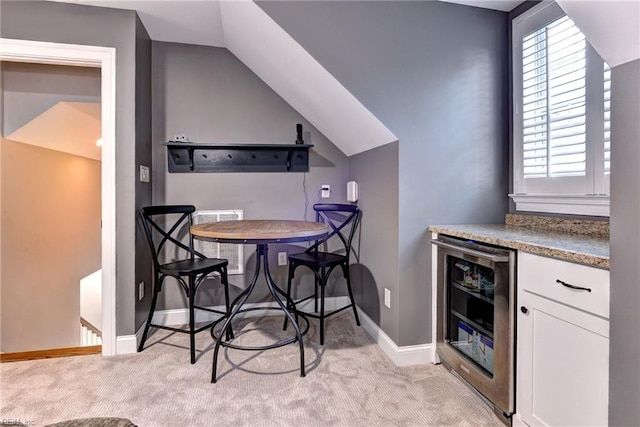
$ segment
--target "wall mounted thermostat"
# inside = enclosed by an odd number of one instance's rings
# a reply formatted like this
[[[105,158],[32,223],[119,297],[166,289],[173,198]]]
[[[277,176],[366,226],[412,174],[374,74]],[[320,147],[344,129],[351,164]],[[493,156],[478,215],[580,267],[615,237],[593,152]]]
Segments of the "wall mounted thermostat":
[[[356,202],[358,199],[358,185],[356,181],[349,181],[347,184],[347,201],[352,202]]]

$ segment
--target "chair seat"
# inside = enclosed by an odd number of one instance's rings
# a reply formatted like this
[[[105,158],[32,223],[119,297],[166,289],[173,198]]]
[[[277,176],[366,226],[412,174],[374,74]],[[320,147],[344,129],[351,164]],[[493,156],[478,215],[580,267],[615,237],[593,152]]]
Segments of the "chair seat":
[[[192,260],[188,259],[186,260],[182,260],[161,265],[160,269],[163,274],[170,275],[179,275],[183,276],[186,275],[199,274],[214,270],[218,267],[228,265],[228,261],[225,259],[196,259]]]
[[[311,265],[315,265],[319,267],[326,267],[336,265],[344,262],[346,258],[342,255],[332,253],[322,252],[306,252],[304,253],[294,254],[289,256],[289,260],[300,264]]]

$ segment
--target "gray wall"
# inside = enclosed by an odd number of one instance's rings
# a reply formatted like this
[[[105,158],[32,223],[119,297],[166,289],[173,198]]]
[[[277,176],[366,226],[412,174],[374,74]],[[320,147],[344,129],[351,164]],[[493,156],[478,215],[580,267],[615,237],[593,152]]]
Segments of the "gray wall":
[[[631,426],[640,425],[640,368],[638,364],[640,360],[640,317],[638,309],[640,305],[640,287],[638,283],[640,268],[638,257],[640,253],[640,168],[640,96],[640,59],[612,69],[611,123],[612,157],[611,190],[611,259],[610,374],[609,383],[610,389],[609,422],[611,426]]]
[[[398,323],[392,315],[395,311],[390,310],[384,306],[384,287],[392,293],[391,308],[398,307],[398,301],[394,299],[399,293],[398,235],[399,221],[398,202],[399,170],[399,143],[395,142],[352,156],[349,160],[349,179],[357,181],[359,185],[359,197],[358,204],[363,212],[358,245],[359,262],[352,267],[354,296],[359,307],[390,336],[398,337]]]
[[[134,181],[136,177],[135,150],[136,134],[135,97],[136,91],[135,82],[136,12],[130,11],[45,1],[4,1],[0,2],[0,36],[7,38],[112,47],[116,47],[116,224],[116,283],[116,335],[129,335],[134,333],[136,233],[135,206],[136,189]]]
[[[135,205],[136,211],[143,207],[152,204],[152,183],[139,181],[139,165],[144,165],[151,168],[152,160],[152,77],[151,69],[152,65],[152,42],[140,19],[136,15],[136,38],[135,53],[136,57],[135,82],[136,89],[135,98],[135,169],[134,175],[135,187]],[[144,282],[145,294],[146,298],[140,301],[137,294],[139,288],[134,286],[135,314],[135,323],[136,329],[140,326],[148,311],[150,303],[152,276],[151,257],[141,224],[136,227],[135,252],[135,283]]]
[[[319,201],[318,192],[322,184],[332,185],[331,198],[322,201],[341,202],[346,201],[347,157],[226,49],[173,43],[153,42],[152,57],[153,83],[152,89],[153,107],[153,202],[157,204],[193,204],[199,209],[244,209],[244,219],[301,219],[314,219],[312,205]],[[302,123],[306,142],[314,145],[308,173],[167,173],[167,148],[160,144],[174,138],[175,134],[185,134],[192,142],[225,143],[292,143],[296,140],[296,123]],[[234,295],[246,286],[254,271],[255,245],[245,245],[246,274],[230,276]],[[167,285],[157,305],[159,309],[185,308],[184,297],[175,285]],[[271,269],[277,283],[286,283],[286,267],[277,267],[277,251],[299,251],[300,247],[270,245],[269,251]],[[206,287],[199,304],[221,304],[221,288]],[[270,301],[265,287],[260,286],[251,301]]]
[[[429,225],[439,224],[503,222],[507,210],[508,172],[508,68],[507,15],[501,12],[440,2],[392,2],[388,1],[330,2],[259,2],[260,6],[348,89],[399,138],[398,165],[387,164],[387,168],[398,169],[398,223],[383,226],[397,228],[397,254],[392,243],[387,258],[398,258],[398,276],[387,286],[397,289],[389,312],[382,311],[382,328],[399,346],[431,342],[430,246],[426,230]],[[385,192],[365,202],[374,209],[382,209],[397,202],[392,194]],[[392,237],[377,224],[378,241]],[[351,163],[362,169],[366,166],[355,156]],[[378,251],[379,247],[363,248],[363,253]],[[384,284],[377,283],[379,296]],[[368,269],[384,268],[365,265]]]

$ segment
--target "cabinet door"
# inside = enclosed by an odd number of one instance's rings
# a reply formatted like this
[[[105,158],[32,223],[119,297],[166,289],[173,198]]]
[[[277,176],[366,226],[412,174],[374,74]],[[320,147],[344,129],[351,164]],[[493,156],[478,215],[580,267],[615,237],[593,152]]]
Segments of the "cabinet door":
[[[523,421],[532,426],[605,426],[608,422],[608,320],[522,290],[519,294],[517,357],[517,411]]]

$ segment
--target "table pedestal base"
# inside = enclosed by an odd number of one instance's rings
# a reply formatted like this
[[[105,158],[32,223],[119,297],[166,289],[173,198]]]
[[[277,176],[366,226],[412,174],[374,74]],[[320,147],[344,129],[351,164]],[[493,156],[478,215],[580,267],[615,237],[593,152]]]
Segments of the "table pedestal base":
[[[252,350],[256,351],[281,347],[295,342],[299,342],[300,356],[300,376],[305,377],[304,350],[302,337],[307,331],[309,327],[308,319],[303,315],[290,311],[286,306],[294,306],[292,300],[275,283],[271,277],[268,265],[268,244],[257,244],[255,274],[248,288],[243,291],[235,298],[230,307],[230,314],[225,315],[214,323],[211,328],[211,335],[216,341],[214,349],[214,354],[212,370],[212,383],[216,383],[217,379],[217,363],[220,346],[241,350]],[[279,307],[270,307],[265,309],[274,310],[281,310],[294,327],[295,331],[295,336],[291,338],[272,344],[261,346],[243,346],[235,344],[229,341],[224,341],[220,338],[231,332],[231,327],[233,319],[240,313],[257,310],[263,310],[266,308],[242,308],[255,288],[260,271],[261,261],[264,261],[264,274],[268,289],[272,297]],[[299,316],[306,321],[306,328],[302,332],[297,320]],[[225,320],[220,332],[217,335],[214,330],[219,323]],[[288,302],[288,304],[283,303],[278,294],[284,297]]]

